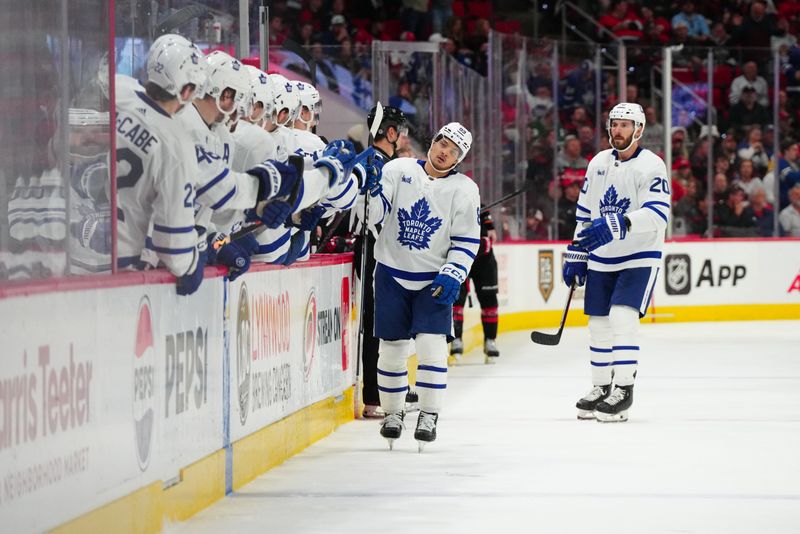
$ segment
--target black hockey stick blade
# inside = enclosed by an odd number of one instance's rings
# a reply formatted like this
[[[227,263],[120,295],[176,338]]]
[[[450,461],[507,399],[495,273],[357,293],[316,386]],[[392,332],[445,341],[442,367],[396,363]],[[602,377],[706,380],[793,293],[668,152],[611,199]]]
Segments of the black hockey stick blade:
[[[560,341],[566,321],[572,297],[576,286],[573,283],[570,287],[567,301],[563,312],[561,322],[558,331],[554,334],[548,334],[543,332],[535,331],[531,332],[531,339],[534,343],[542,345],[553,346],[557,345]]]

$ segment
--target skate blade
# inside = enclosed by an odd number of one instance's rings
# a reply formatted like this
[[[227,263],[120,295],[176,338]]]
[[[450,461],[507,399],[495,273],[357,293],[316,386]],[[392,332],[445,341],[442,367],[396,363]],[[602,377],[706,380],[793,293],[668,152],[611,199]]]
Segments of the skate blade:
[[[419,408],[418,403],[406,403],[405,406],[405,412],[407,413],[419,411]]]
[[[498,356],[486,355],[485,356],[485,364],[492,365],[496,364],[499,354]]]
[[[418,441],[418,453],[422,453],[424,449],[427,442],[423,441]]]
[[[448,356],[448,366],[452,366],[459,365],[461,362],[460,354],[452,354]]]
[[[622,422],[626,422],[628,419],[628,414],[627,409],[616,414],[607,414],[600,412],[595,412],[595,417],[598,422],[607,423]]]
[[[391,451],[393,450],[393,446],[395,439],[396,438],[386,438],[386,439],[388,443],[389,450]]]
[[[584,410],[579,409],[578,411],[577,418],[579,420],[590,420],[595,419],[595,413],[594,411]]]

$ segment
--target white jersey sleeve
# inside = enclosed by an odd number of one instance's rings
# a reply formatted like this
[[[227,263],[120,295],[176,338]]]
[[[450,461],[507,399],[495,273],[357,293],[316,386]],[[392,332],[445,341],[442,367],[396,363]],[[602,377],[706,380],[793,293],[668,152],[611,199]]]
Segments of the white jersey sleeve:
[[[639,148],[630,159],[622,161],[618,159],[615,151],[610,149],[598,153],[589,164],[576,211],[576,237],[584,223],[614,213],[626,216],[630,222],[630,229],[625,239],[613,241],[593,251],[589,257],[589,268],[598,271],[618,271],[628,268],[660,266],[665,235],[665,230],[669,220],[671,195],[666,167],[663,160],[649,150]]]
[[[245,121],[239,121],[232,136],[235,145],[231,165],[232,170],[239,172],[245,172],[265,160],[275,160],[278,156],[277,146],[273,137],[260,127]]]
[[[191,141],[177,122],[141,91],[132,90],[117,100],[116,136],[117,142],[118,240],[119,264],[122,268],[136,266],[145,249],[150,249],[173,274],[181,276],[194,270],[197,260],[196,246],[198,241],[194,218],[195,178],[197,174],[197,166]]]

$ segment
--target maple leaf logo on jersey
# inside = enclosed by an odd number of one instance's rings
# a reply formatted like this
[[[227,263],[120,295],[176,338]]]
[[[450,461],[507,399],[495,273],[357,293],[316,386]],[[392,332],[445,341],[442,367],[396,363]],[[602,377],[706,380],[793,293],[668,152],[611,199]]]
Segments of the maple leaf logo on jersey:
[[[398,242],[403,246],[407,246],[410,250],[417,249],[421,250],[429,248],[430,239],[433,235],[442,225],[442,219],[435,217],[430,217],[431,212],[430,207],[425,198],[422,198],[414,203],[409,212],[401,208],[398,212],[399,229]]]
[[[629,198],[618,199],[618,194],[614,186],[610,186],[600,203],[600,214],[605,215],[615,213],[622,215],[628,211],[631,203]]]

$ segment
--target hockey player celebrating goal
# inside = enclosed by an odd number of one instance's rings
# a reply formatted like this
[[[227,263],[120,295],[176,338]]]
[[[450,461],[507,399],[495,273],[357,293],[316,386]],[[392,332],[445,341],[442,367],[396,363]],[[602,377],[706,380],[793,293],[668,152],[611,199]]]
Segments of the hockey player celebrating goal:
[[[404,410],[408,380],[407,361],[414,338],[418,360],[416,388],[418,393],[420,411],[414,436],[421,451],[425,444],[436,440],[436,429],[447,381],[448,338],[452,339],[452,307],[468,274],[480,244],[478,185],[455,168],[466,156],[472,143],[471,133],[459,123],[449,123],[436,134],[428,151],[427,161],[410,158],[398,158],[385,164],[380,179],[377,173],[368,177],[362,190],[369,201],[369,225],[382,225],[375,248],[376,267],[374,276],[375,308],[374,336],[380,339],[377,371],[380,400],[385,416],[380,432],[391,448],[404,429]]]
[[[626,421],[633,401],[633,387],[638,363],[639,347],[638,333],[639,321],[646,311],[661,261],[665,232],[670,213],[670,192],[668,175],[663,160],[652,152],[637,145],[645,127],[645,116],[641,106],[633,103],[620,103],[611,110],[607,123],[609,142],[612,147],[597,154],[589,164],[577,206],[575,238],[567,253],[563,273],[564,282],[569,286],[586,284],[584,313],[589,316],[590,345],[589,350],[593,389],[577,402],[578,418],[609,422]]]

